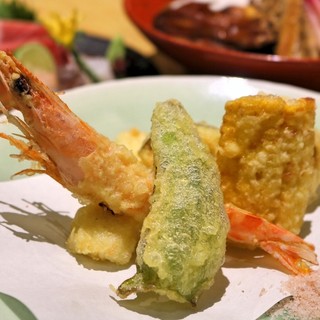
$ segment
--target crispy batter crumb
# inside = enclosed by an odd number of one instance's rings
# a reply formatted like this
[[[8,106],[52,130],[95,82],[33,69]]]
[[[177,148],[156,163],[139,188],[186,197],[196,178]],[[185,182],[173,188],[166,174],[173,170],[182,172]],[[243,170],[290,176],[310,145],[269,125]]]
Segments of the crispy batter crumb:
[[[136,128],[131,128],[130,130],[122,132],[116,137],[116,143],[124,145],[130,150],[132,151],[135,156],[137,156],[140,148],[147,136],[148,135],[144,132],[143,132]]]

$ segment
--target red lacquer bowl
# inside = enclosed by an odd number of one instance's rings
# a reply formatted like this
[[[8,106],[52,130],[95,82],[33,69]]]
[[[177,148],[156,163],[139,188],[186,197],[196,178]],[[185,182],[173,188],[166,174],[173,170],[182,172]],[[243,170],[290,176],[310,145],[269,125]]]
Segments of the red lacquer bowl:
[[[277,55],[267,54],[250,53],[224,48],[216,44],[205,45],[184,39],[165,34],[154,28],[153,23],[154,18],[171,0],[124,0],[125,9],[129,17],[132,21],[146,36],[150,40],[162,51],[186,67],[190,73],[197,74],[208,74],[238,76],[243,77],[261,79],[291,84],[310,89],[320,91],[320,59],[285,58]]]

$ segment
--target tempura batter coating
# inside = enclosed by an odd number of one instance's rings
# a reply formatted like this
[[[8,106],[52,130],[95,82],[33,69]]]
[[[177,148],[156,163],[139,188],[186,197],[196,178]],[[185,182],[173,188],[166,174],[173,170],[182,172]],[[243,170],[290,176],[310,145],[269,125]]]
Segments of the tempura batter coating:
[[[69,251],[76,254],[86,255],[95,260],[99,260],[103,261],[108,260],[117,264],[122,265],[129,263],[138,241],[141,227],[141,223],[129,216],[123,215],[115,215],[104,208],[94,205],[89,205],[80,208],[73,219],[72,226],[72,230],[66,242],[66,246]]]
[[[201,140],[193,122],[180,103],[175,100],[170,100],[156,106],[152,119],[151,140],[156,170],[155,191],[152,197],[152,204],[150,212],[144,221],[140,239],[137,250],[137,274],[132,278],[124,282],[118,289],[118,294],[123,298],[133,292],[152,291],[165,295],[179,302],[190,302],[195,304],[202,291],[209,288],[214,283],[214,277],[224,260],[227,233],[229,228],[229,224],[224,208],[223,199],[220,186],[220,177],[215,160]]]
[[[221,128],[221,135],[217,160],[220,170],[225,203],[232,203],[241,208],[260,215],[270,221],[279,225],[295,233],[299,232],[312,190],[313,183],[312,179],[315,172],[315,135],[314,131],[315,111],[315,101],[310,98],[303,98],[295,100],[286,100],[280,97],[269,95],[258,95],[240,98],[226,103],[226,110]]]
[[[80,199],[82,203],[96,205],[101,204],[117,214],[129,215],[141,221],[149,211],[149,205],[148,201],[153,189],[153,173],[147,168],[126,148],[118,145],[102,135],[74,114],[64,102],[53,92],[42,83],[19,62],[12,56],[0,50],[0,92],[1,110],[7,117],[9,121],[20,129],[27,142],[1,133],[0,137],[7,139],[22,152],[16,157],[22,160],[28,159],[38,162],[42,169],[35,170],[31,167],[16,174],[24,174],[45,173],[73,192],[76,197]],[[9,112],[12,107],[22,113],[24,121]]]

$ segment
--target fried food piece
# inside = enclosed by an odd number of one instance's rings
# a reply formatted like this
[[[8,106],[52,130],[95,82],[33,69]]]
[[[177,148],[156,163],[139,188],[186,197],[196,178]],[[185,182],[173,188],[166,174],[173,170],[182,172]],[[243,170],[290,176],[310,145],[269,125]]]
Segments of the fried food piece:
[[[11,123],[19,128],[27,142],[20,140],[15,137],[0,133],[0,137],[8,140],[22,152],[15,157],[21,160],[29,160],[38,162],[42,169],[36,171],[32,168],[24,170],[16,174],[23,174],[46,173],[73,193],[84,204],[102,204],[117,214],[129,215],[141,221],[149,211],[149,198],[153,190],[153,172],[147,168],[126,148],[118,145],[106,137],[100,134],[77,116],[69,108],[57,95],[42,83],[18,61],[12,56],[0,50],[0,109]],[[20,111],[23,116],[23,120],[8,111],[12,109]]]
[[[221,135],[217,156],[217,160],[220,170],[225,203],[232,203],[238,207],[260,215],[269,221],[281,226],[295,233],[299,233],[310,196],[315,190],[314,176],[316,167],[314,122],[315,118],[315,101],[310,98],[303,98],[295,100],[288,100],[272,95],[259,95],[240,98],[226,103],[226,110],[221,128]]]
[[[73,253],[86,255],[95,260],[108,260],[117,264],[122,265],[127,264],[130,260],[137,244],[141,227],[141,223],[129,216],[121,216],[112,214],[112,212],[99,206],[89,205],[79,209],[73,221],[72,230],[68,238],[66,245],[68,250]]]
[[[211,154],[215,156],[217,151],[219,138],[220,138],[220,133],[219,129],[213,126],[209,125],[204,122],[199,123],[195,124],[199,135],[204,144],[208,147]],[[153,166],[153,154],[151,146],[151,141],[149,136],[144,141],[139,151],[138,150],[138,155],[142,161],[147,167],[152,168]],[[127,147],[131,145],[130,139],[128,139],[128,142],[122,141]],[[128,137],[128,134],[123,136]]]
[[[138,155],[141,160],[143,164],[149,168],[154,168],[154,162],[153,153],[151,145],[151,142],[150,135],[144,142],[138,152]]]
[[[273,20],[278,18],[277,35],[277,44],[275,50],[275,54],[290,57],[298,57],[319,58],[319,46],[316,29],[312,24],[309,11],[313,11],[312,7],[308,1],[298,0],[285,0],[277,2],[263,1],[274,5],[281,8],[281,12],[272,11]]]
[[[289,231],[270,222],[257,215],[229,204],[224,205],[230,222],[230,229],[228,235],[228,242],[240,247],[253,248],[259,248],[270,254],[291,272],[295,274],[308,274],[312,272],[311,265],[318,265],[317,257],[314,245],[303,240],[303,239]]]
[[[317,192],[320,185],[320,132],[319,130],[315,130],[315,152],[314,159],[315,157],[314,169],[314,173],[312,181],[311,192],[310,197],[309,204],[313,202],[317,197],[318,196],[318,192]]]
[[[284,0],[285,6],[281,22],[278,41],[275,53],[282,56],[299,56],[300,45],[299,47],[300,39],[301,29],[303,6],[303,0]]]
[[[147,133],[144,132],[136,128],[131,128],[130,130],[121,132],[117,137],[116,136],[115,142],[120,145],[123,145],[128,149],[134,154],[134,156],[138,157],[138,153],[145,140],[147,139]]]
[[[215,127],[204,122],[196,123],[196,127],[201,140],[209,149],[210,153],[214,156],[216,156],[216,153],[218,148],[218,144],[220,137],[220,132],[219,128]]]
[[[151,200],[151,211],[144,220],[140,238],[137,249],[137,271],[136,275],[122,283],[117,292],[120,297],[125,297],[134,292],[141,292],[152,291],[167,296],[174,301],[196,303],[199,295],[213,284],[215,274],[224,261],[227,233],[229,228],[229,224],[224,207],[222,194],[220,186],[220,175],[214,157],[209,153],[207,148],[201,141],[192,120],[179,102],[175,100],[170,100],[156,105],[152,118],[151,142],[156,170],[155,190]]]

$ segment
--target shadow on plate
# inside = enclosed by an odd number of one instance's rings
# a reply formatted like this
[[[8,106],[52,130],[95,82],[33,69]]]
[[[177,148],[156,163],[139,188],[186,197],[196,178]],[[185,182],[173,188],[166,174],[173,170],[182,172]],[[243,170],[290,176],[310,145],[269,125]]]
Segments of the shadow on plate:
[[[31,202],[24,200],[30,207],[30,212],[24,209],[12,204],[6,202],[0,201],[0,204],[8,206],[8,211],[0,211],[0,216],[4,221],[0,221],[0,225],[13,233],[15,236],[27,241],[45,242],[50,244],[57,245],[67,251],[65,243],[70,233],[72,225],[72,218],[47,206],[43,203],[39,202]],[[89,270],[93,270],[113,272],[118,272],[116,271],[127,269],[131,264],[120,266],[107,261],[96,261],[85,256],[70,253],[76,260],[78,264]],[[39,212],[34,213],[33,209],[35,209]]]
[[[61,212],[56,211],[40,202],[31,202],[24,200],[30,207],[30,212],[13,204],[2,201],[0,201],[0,204],[8,206],[8,211],[0,211],[0,217],[4,218],[0,223],[0,225],[10,231],[16,236],[27,241],[45,242],[65,248],[65,242],[69,234],[72,220],[69,216],[65,215]],[[37,213],[31,212],[31,208],[36,209]]]
[[[76,254],[72,254],[72,256],[76,258],[77,263],[86,269],[91,270],[100,271],[113,272],[117,272],[122,270],[126,270],[134,263],[134,259],[129,263],[125,265],[118,265],[109,261],[98,261],[94,260],[91,258],[84,255]]]
[[[219,270],[215,277],[215,281],[212,287],[201,295],[195,308],[191,304],[185,303],[184,304],[168,300],[167,298],[153,293],[139,293],[135,299],[118,300],[113,297],[110,297],[117,302],[120,306],[140,314],[147,315],[151,317],[159,319],[174,320],[183,319],[192,314],[200,313],[219,302],[224,294],[229,284],[228,279],[223,274],[221,270]]]
[[[245,248],[237,247],[230,244],[227,249],[225,262],[223,267],[228,268],[263,268],[273,270],[277,270],[287,274],[290,274],[288,270],[281,265],[277,260],[267,253],[260,249],[253,249],[253,250]]]

